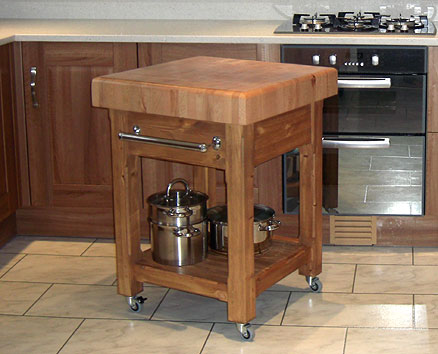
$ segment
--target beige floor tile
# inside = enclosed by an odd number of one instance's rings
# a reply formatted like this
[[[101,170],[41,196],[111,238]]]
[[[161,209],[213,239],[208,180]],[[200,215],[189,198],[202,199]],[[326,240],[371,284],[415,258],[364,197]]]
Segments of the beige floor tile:
[[[366,246],[323,246],[323,263],[341,263],[364,264],[401,264],[412,265],[412,248],[408,247],[388,247]]]
[[[110,239],[100,239],[93,243],[81,256],[96,256],[111,257],[115,257],[115,245],[114,240]],[[150,248],[150,243],[147,241],[143,241],[140,248],[144,251]]]
[[[23,254],[0,254],[0,277],[1,277],[8,271],[23,258],[26,256]]]
[[[234,324],[215,324],[212,332],[202,352],[202,354],[278,354],[307,354],[311,353],[326,354],[342,354],[344,344],[345,332],[345,328],[320,328],[277,326],[252,326],[251,329],[255,334],[254,341],[250,341],[246,342],[240,339],[240,334],[238,333]]]
[[[31,309],[26,315],[83,318],[139,319],[149,319],[167,291],[165,288],[152,287],[148,288],[139,295],[147,298],[140,313],[135,313],[130,310],[125,297],[117,294],[117,288],[113,286],[89,285],[77,285],[55,284]]]
[[[351,327],[412,327],[412,314],[413,308],[412,304],[413,300],[411,295],[356,294],[328,293],[292,293],[283,321],[283,325],[328,326]]]
[[[358,265],[354,289],[354,293],[385,293],[408,294],[438,294],[438,283],[436,279],[438,271],[438,266],[414,266],[392,265]]]
[[[59,350],[83,320],[75,319],[43,318],[35,317],[11,316],[0,316],[0,353],[26,354],[31,353],[42,353],[46,354],[53,353],[57,353]]]
[[[227,322],[227,307],[226,303],[210,298],[178,291],[172,289],[165,298],[154,315],[152,319],[166,320],[212,322]],[[289,293],[283,292],[266,291],[258,296],[256,304],[256,318],[250,322],[256,324],[280,324],[288,299]]]
[[[414,264],[417,265],[438,265],[438,248],[416,248],[418,247],[414,248]]]
[[[92,244],[95,239],[91,238],[56,237],[29,236],[17,236],[9,242],[2,248],[0,250],[1,253],[5,252],[14,253],[37,254],[60,255],[80,255]]]
[[[438,330],[393,329],[372,329],[352,328],[348,330],[346,343],[345,354],[434,354],[438,353]]]
[[[28,255],[16,265],[6,274],[2,278],[2,280],[53,283],[93,284],[111,285],[115,279],[115,259],[107,257],[89,257],[67,256]]]
[[[318,276],[323,285],[323,292],[351,292],[353,285],[355,268],[355,264],[323,264],[322,273]],[[283,279],[269,289],[269,290],[284,291],[311,291],[308,286],[304,276],[298,274],[298,270]]]
[[[438,328],[438,295],[414,295],[415,311],[415,324],[417,328]]]
[[[50,286],[50,284],[26,283],[0,281],[0,314],[23,315],[32,305]]]
[[[211,327],[211,323],[194,323],[154,321],[142,321],[122,320],[118,321],[108,320],[86,320],[68,342],[60,353],[65,354],[69,353],[78,354],[82,353],[86,354],[93,353],[107,353],[121,354],[126,353],[133,354],[137,353],[146,354],[196,354],[200,353],[202,347],[209,333]]]

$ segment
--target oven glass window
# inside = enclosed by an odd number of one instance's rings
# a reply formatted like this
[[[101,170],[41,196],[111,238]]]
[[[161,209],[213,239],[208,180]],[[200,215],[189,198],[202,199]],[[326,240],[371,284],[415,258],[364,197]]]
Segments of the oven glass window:
[[[333,148],[323,149],[323,212],[327,214],[340,215],[420,215],[424,214],[424,200],[423,193],[425,136],[389,136],[390,148],[341,148],[337,149]],[[284,213],[299,213],[299,151],[297,149],[284,155]]]
[[[426,80],[425,75],[385,75],[379,79],[374,76],[348,77],[339,77],[340,82],[344,83],[349,88],[340,88],[338,95],[326,100],[324,104],[324,134],[351,134],[355,133],[366,134],[423,134],[425,130],[425,104]],[[376,82],[384,82],[385,79],[389,87],[381,88],[356,88],[353,86],[371,86]]]

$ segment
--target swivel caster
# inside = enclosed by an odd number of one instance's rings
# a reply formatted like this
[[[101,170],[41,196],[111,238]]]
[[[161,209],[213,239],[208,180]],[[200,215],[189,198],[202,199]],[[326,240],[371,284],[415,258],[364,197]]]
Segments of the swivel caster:
[[[314,292],[318,292],[318,293],[322,291],[322,282],[318,279],[320,278],[316,277],[306,276],[306,280],[309,285],[310,289]]]
[[[252,331],[248,328],[251,326],[250,323],[243,324],[239,323],[236,323],[236,327],[239,332],[241,335],[242,339],[246,341],[250,341],[253,340],[254,335]]]
[[[129,305],[131,311],[139,313],[142,309],[142,305],[146,299],[141,296],[130,296],[132,297],[127,297],[127,301]]]

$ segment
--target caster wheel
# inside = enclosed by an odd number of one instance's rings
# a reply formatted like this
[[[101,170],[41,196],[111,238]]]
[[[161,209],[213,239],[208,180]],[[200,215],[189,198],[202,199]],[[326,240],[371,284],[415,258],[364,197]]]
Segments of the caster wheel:
[[[242,339],[246,341],[252,341],[254,336],[254,333],[249,328],[251,325],[249,323],[245,324],[236,323],[237,330],[238,330],[241,335]]]
[[[322,282],[318,279],[320,278],[316,277],[314,279],[313,277],[309,283],[309,286],[312,291],[318,293],[322,291]]]
[[[141,296],[135,296],[133,297],[128,297],[127,299],[129,306],[130,310],[137,313],[141,311],[142,309],[142,305],[146,299]]]
[[[247,341],[251,341],[253,338],[253,332],[249,329],[245,329],[247,330],[243,333],[241,333],[241,336],[243,340]]]

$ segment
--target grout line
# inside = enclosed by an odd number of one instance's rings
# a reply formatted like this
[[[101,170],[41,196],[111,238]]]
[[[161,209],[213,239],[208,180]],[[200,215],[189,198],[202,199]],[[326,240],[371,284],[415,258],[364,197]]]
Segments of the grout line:
[[[214,321],[211,326],[210,330],[204,342],[199,354],[202,354],[203,351],[211,334],[213,329],[215,325]]]
[[[52,288],[54,284],[53,283],[38,297],[39,298],[35,300],[32,304],[23,314],[24,317],[38,301]]]
[[[351,292],[353,295],[355,286],[356,281],[357,271],[358,266],[356,263],[353,277],[352,291]]]
[[[158,304],[157,306],[149,318],[149,320],[152,320],[153,317],[164,300],[166,296],[167,296],[170,291],[170,288],[169,288],[164,295],[161,300]]]
[[[347,342],[348,332],[349,328],[347,327],[345,332],[344,341],[343,352],[341,353],[345,354],[346,346]]]
[[[85,319],[83,319],[77,327],[65,342],[57,352],[57,354],[59,354],[65,346],[69,341],[82,325],[85,321]]]
[[[93,243],[92,241],[91,244],[79,255],[82,256],[97,242],[97,239],[94,239]]]
[[[413,296],[412,315],[412,328],[415,329],[416,329],[416,322],[415,317],[416,319],[415,308],[415,294],[411,295]]]
[[[0,280],[19,263],[25,258],[27,257],[27,254],[26,254],[11,267],[0,277]]]
[[[280,322],[280,326],[284,325],[283,324],[284,319],[287,309],[292,293],[293,292],[289,292],[288,298],[284,309],[282,317]]]

